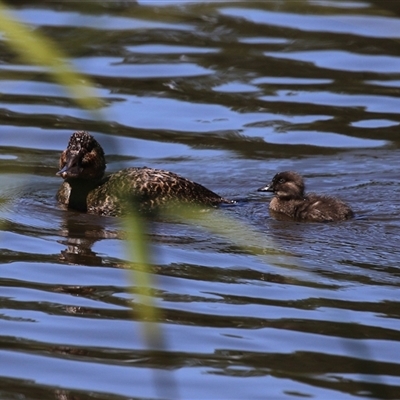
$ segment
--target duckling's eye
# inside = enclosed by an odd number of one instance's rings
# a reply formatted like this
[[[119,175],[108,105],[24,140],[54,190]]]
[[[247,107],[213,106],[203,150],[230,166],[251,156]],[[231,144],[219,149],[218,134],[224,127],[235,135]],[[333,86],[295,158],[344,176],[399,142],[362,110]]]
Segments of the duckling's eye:
[[[284,177],[283,179],[282,177],[281,180],[280,178],[278,182],[280,183],[284,183],[285,181]]]

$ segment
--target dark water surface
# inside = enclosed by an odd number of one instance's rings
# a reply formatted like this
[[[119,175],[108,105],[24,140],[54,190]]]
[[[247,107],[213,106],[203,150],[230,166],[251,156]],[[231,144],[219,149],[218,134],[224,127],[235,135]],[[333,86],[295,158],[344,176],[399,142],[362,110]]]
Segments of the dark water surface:
[[[54,40],[71,59],[71,63],[95,83],[97,96],[103,100],[102,119],[81,109],[43,68],[22,62],[6,44],[6,35],[0,35],[0,399],[312,399],[400,398],[400,265],[399,242],[400,218],[399,138],[400,108],[400,8],[397,1],[281,1],[273,2],[137,2],[20,2],[13,15]],[[148,307],[139,295],[141,283],[132,279],[125,266],[128,257],[121,220],[60,210],[53,198],[61,180],[56,175],[59,156],[74,129],[93,132],[108,154],[108,172],[127,166],[149,166],[171,170],[201,183],[224,196],[240,200],[237,206],[216,210],[204,216],[216,228],[230,232],[230,238],[183,221],[160,220],[150,227],[152,261],[150,295],[157,307],[158,326],[165,342],[152,352],[146,339],[157,325],[141,321]],[[271,219],[268,212],[269,195],[255,191],[278,171],[290,169],[303,173],[310,190],[338,195],[353,206],[358,218],[338,224],[305,224]],[[231,228],[226,218],[237,222],[242,228]],[[256,255],[239,247],[242,243],[256,251]],[[271,247],[283,252],[270,257]]]

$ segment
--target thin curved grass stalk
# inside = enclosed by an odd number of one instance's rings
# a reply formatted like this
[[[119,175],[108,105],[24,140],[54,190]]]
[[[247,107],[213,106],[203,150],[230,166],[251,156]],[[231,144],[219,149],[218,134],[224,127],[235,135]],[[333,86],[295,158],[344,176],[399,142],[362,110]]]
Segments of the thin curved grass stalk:
[[[271,264],[276,264],[283,256],[288,258],[292,256],[289,252],[281,250],[272,238],[251,227],[250,225],[217,210],[204,210],[204,207],[196,205],[185,206],[180,204],[179,207],[169,209],[167,212],[171,217],[180,219],[186,222],[190,222],[198,225],[213,233],[223,237],[231,241],[237,247],[254,255],[262,256],[264,260]]]
[[[243,251],[256,257],[260,260],[271,270],[280,275],[282,274],[282,269],[286,269],[290,271],[289,275],[284,277],[287,283],[294,282],[308,282],[312,281],[318,283],[319,279],[317,275],[307,270],[299,257],[288,250],[281,249],[271,236],[257,230],[248,224],[228,215],[220,210],[204,210],[204,207],[196,205],[186,205],[180,204],[179,206],[165,210],[165,215],[171,219],[178,220],[187,224],[189,223],[205,229],[209,232],[213,233],[230,241],[238,250]]]
[[[153,298],[151,294],[151,262],[149,245],[145,236],[145,221],[133,208],[128,215],[124,217],[125,226],[127,234],[127,250],[129,259],[131,263],[130,268],[132,275],[131,281],[135,284],[136,288],[132,293],[133,297],[138,297],[139,301],[144,307],[138,307],[138,316],[141,321],[147,321],[150,323],[145,325],[145,332],[146,340],[153,344],[157,349],[159,341],[159,331],[148,326],[159,319],[158,309],[155,307]]]
[[[4,34],[11,50],[15,52],[23,62],[44,67],[54,80],[65,88],[74,101],[82,108],[93,112],[101,107],[101,101],[96,97],[91,81],[73,69],[67,62],[67,58],[56,46],[51,40],[13,18],[11,11],[0,1],[0,29]],[[150,349],[164,349],[164,339],[159,328],[157,310],[154,304],[153,297],[149,295],[150,281],[150,275],[148,269],[150,265],[149,256],[149,250],[145,235],[144,224],[137,214],[133,212],[125,219],[128,225],[130,257],[138,266],[137,270],[131,268],[133,276],[132,282],[138,284],[138,293],[141,303],[147,307],[138,307],[141,311],[140,318],[143,323],[145,341]],[[170,398],[177,398],[175,384],[171,379],[166,379],[156,370],[155,375],[155,382],[158,390],[163,394],[170,392]],[[100,112],[96,116],[101,119]]]
[[[83,108],[89,110],[96,110],[101,106],[101,102],[96,96],[90,80],[77,72],[66,62],[67,58],[51,40],[38,32],[31,29],[26,25],[14,19],[9,9],[0,1],[0,30],[5,33],[6,40],[11,50],[15,52],[19,56],[22,61],[48,68],[48,72],[52,75],[54,80],[65,88],[69,92],[71,97]]]
[[[126,242],[128,255],[130,260],[131,286],[131,293],[133,298],[137,298],[136,304],[141,304],[135,310],[135,315],[142,323],[142,333],[144,336],[144,341],[148,345],[150,357],[158,358],[162,357],[173,365],[173,356],[168,351],[167,345],[159,323],[161,319],[159,309],[156,305],[151,291],[153,274],[151,272],[151,253],[148,242],[145,235],[146,231],[146,221],[132,208],[130,212],[124,219],[127,234],[127,238]],[[157,369],[153,371],[154,373],[154,382],[156,390],[159,392],[160,397],[178,399],[178,391],[176,383],[169,371],[164,371]]]

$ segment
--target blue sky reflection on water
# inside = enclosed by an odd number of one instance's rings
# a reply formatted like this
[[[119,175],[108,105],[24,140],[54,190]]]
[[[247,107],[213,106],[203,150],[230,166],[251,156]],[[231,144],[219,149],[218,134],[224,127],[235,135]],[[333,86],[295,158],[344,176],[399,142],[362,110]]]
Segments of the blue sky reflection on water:
[[[400,226],[399,139],[399,61],[400,11],[393,2],[323,1],[314,2],[221,2],[151,1],[103,3],[46,2],[17,8],[13,14],[54,39],[71,57],[70,63],[95,83],[95,95],[104,101],[98,116],[81,110],[62,87],[53,82],[46,68],[28,64],[6,50],[0,54],[0,300],[0,398],[109,398],[252,399],[266,398],[290,400],[300,398],[351,400],[364,396],[372,398],[398,398],[399,376],[398,234]],[[148,298],[153,300],[159,312],[157,324],[166,342],[160,353],[150,353],[138,311],[147,309],[139,294],[142,283],[127,271],[126,227],[120,219],[64,210],[56,203],[55,194],[62,181],[57,175],[60,154],[74,130],[89,130],[106,150],[108,173],[129,166],[146,166],[170,170],[202,184],[221,195],[238,201],[234,206],[204,211],[194,223],[169,217],[156,219],[147,229],[152,260]],[[274,219],[267,210],[272,195],[256,191],[282,170],[297,170],[304,176],[307,190],[339,197],[353,207],[357,218],[344,223],[308,224]],[[166,386],[157,391],[153,378],[157,374],[176,383],[179,397]],[[217,231],[204,229],[199,222],[210,223]]]
[[[263,11],[258,9],[250,10],[243,10],[243,8],[221,8],[219,12],[223,15],[246,19],[257,24],[262,24],[275,25],[291,29],[298,29],[303,31],[320,32],[328,32],[331,34],[349,34],[377,38],[391,38],[395,39],[400,37],[400,21],[396,18],[382,17],[374,15],[370,16],[354,15],[350,16],[342,15],[323,15],[319,14],[311,15],[303,15],[273,11]]]

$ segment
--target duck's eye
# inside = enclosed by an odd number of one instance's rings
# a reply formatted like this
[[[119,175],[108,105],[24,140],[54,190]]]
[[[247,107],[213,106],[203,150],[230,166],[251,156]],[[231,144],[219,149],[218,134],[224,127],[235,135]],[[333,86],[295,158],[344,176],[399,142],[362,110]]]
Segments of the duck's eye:
[[[284,183],[285,181],[285,179],[284,178],[280,178],[278,182],[279,183]]]

